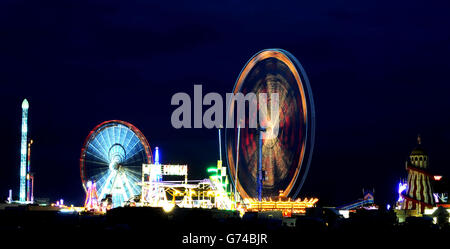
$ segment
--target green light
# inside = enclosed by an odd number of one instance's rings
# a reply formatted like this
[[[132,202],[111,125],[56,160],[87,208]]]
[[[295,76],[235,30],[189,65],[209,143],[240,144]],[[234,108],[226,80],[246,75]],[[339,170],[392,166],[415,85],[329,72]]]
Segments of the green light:
[[[217,172],[217,168],[215,167],[211,167],[207,169],[207,173],[208,171],[209,173],[212,172]]]

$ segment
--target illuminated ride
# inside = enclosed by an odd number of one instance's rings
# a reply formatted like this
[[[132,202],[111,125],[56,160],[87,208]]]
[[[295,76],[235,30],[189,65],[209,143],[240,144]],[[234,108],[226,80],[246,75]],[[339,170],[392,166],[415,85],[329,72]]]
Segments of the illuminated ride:
[[[96,185],[95,181],[94,184],[92,181],[88,181],[87,184],[87,190],[86,197],[85,201],[84,208],[89,211],[99,211],[101,208],[101,206],[99,202],[97,192]]]
[[[81,152],[80,163],[80,173],[84,190],[88,193],[89,187],[88,182],[95,182],[98,202],[108,198],[113,207],[123,206],[128,200],[140,194],[141,190],[140,182],[141,184],[142,165],[147,164],[152,162],[152,156],[150,147],[144,135],[134,126],[130,123],[118,120],[110,120],[102,123],[98,125],[90,132],[85,141]]]
[[[278,197],[278,199],[272,200],[271,198],[261,201],[261,202],[254,199],[250,199],[245,210],[248,212],[274,211],[281,211],[284,217],[290,217],[294,214],[306,214],[306,208],[310,208],[315,207],[316,203],[318,202],[318,198],[307,198],[303,199],[299,198],[295,200],[287,199],[282,197]]]
[[[29,201],[27,192],[29,184],[29,159],[27,162],[27,144],[30,145],[27,138],[28,130],[28,116],[29,102],[25,98],[22,103],[22,116],[21,135],[21,139],[20,162],[20,189],[19,202],[24,203]],[[28,155],[29,153],[29,145],[28,147]]]
[[[374,202],[374,197],[373,192],[362,190],[364,191],[364,195],[362,199],[359,199],[353,202],[337,207],[338,210],[351,210],[364,209],[368,210],[373,209],[378,209],[378,207]]]
[[[312,94],[308,79],[301,65],[295,57],[288,52],[280,49],[268,49],[259,52],[250,59],[242,70],[236,82],[233,90],[234,94],[241,93],[245,95],[252,92],[258,96],[259,93],[267,93],[268,99],[268,110],[270,110],[270,93],[279,93],[279,120],[263,120],[260,125],[270,131],[277,121],[279,125],[278,136],[262,140],[261,149],[261,167],[258,169],[258,131],[254,128],[249,128],[249,118],[256,118],[257,113],[249,113],[246,109],[245,122],[245,127],[238,126],[238,120],[233,118],[235,127],[226,129],[226,154],[230,175],[238,195],[245,200],[265,199],[279,196],[296,198],[304,182],[308,172],[314,146],[315,112]],[[229,110],[235,110],[236,102],[232,102]],[[231,111],[227,113],[227,119],[234,115]],[[262,192],[257,189],[262,186]],[[270,117],[268,112],[266,117]]]
[[[403,202],[402,209],[409,210],[418,214],[423,214],[427,208],[432,208],[436,205],[432,190],[431,183],[434,177],[429,171],[428,153],[424,149],[421,144],[420,134],[417,139],[417,145],[411,153],[409,159],[406,163],[406,169],[408,173],[407,183],[405,192],[402,193]]]
[[[159,148],[155,147],[155,162],[151,164],[142,164],[142,187],[140,203],[129,203],[130,206],[144,206],[161,207],[167,212],[171,211],[176,206],[183,208],[214,208],[231,210],[232,204],[229,194],[227,191],[228,182],[226,174],[226,168],[222,167],[221,161],[218,161],[217,167],[212,167],[208,168],[209,178],[201,180],[188,180],[188,165],[164,164],[159,163]],[[163,178],[170,177],[172,180],[168,181]],[[173,180],[175,176],[178,180]]]

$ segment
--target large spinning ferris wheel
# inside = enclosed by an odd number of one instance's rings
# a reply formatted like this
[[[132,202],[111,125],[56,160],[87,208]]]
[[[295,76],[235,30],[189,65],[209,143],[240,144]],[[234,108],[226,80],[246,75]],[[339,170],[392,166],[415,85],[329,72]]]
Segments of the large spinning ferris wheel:
[[[257,198],[262,193],[262,197],[287,196],[296,198],[302,186],[307,174],[314,144],[315,112],[311,89],[306,74],[297,59],[288,52],[280,49],[266,49],[255,54],[247,63],[242,70],[234,86],[233,93],[255,93],[257,97],[259,93],[266,93],[269,97],[271,93],[279,93],[279,116],[278,120],[279,127],[277,137],[263,140],[261,146],[261,164],[264,177],[260,175],[259,159],[258,154],[259,146],[257,129],[248,127],[250,117],[255,119],[256,113],[250,113],[245,118],[245,128],[239,128],[235,119],[233,129],[226,129],[226,140],[227,160],[231,178],[241,197],[246,198]],[[230,111],[226,117],[234,120],[230,115],[235,115]],[[270,124],[273,120],[267,120],[265,124]],[[229,110],[234,110],[233,102]],[[261,185],[258,181],[262,181]]]
[[[110,120],[102,123],[96,126],[89,134],[86,139],[81,152],[80,163],[80,173],[84,189],[87,191],[87,186],[89,181],[96,183],[98,194],[98,199],[101,200],[110,195],[113,207],[121,206],[128,200],[141,192],[141,188],[139,185],[142,179],[142,164],[152,163],[152,156],[150,147],[144,135],[134,126],[130,123],[118,120]]]

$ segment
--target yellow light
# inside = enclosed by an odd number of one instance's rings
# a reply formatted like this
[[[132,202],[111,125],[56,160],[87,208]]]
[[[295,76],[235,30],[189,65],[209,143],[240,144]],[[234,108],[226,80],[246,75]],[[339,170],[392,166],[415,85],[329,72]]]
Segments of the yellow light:
[[[175,205],[171,203],[164,203],[163,208],[163,210],[167,213],[171,212],[173,209]]]
[[[314,207],[318,200],[317,198],[312,198],[310,199],[306,198],[303,200],[299,199],[293,200],[289,199],[286,201],[280,201],[282,200],[275,201],[269,198],[260,202],[255,199],[247,199],[249,204],[246,210],[249,211],[256,211],[277,210],[282,211],[285,216],[290,216],[291,212],[294,213],[302,214],[306,213],[306,208]]]

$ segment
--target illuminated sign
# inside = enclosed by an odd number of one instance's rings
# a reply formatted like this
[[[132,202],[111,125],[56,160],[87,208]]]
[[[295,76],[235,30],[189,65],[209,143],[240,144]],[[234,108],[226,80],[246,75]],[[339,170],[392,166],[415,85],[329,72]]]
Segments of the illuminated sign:
[[[188,172],[188,168],[187,165],[172,165],[150,164],[143,164],[142,171],[143,175],[150,175],[151,181],[155,181],[156,177],[158,180],[163,175],[170,175],[187,176]]]
[[[165,175],[187,175],[188,170],[187,165],[161,165],[162,167],[162,174]]]

